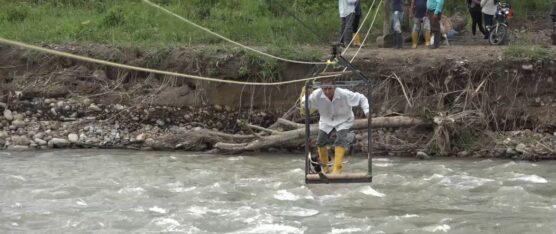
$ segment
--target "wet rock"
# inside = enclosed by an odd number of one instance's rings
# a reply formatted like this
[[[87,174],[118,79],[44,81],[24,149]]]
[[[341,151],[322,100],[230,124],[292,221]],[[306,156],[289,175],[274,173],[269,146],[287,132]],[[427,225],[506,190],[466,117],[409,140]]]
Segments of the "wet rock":
[[[78,142],[79,140],[79,138],[77,134],[71,133],[73,134],[69,134],[68,137],[69,142],[74,143],[74,144]]]
[[[12,112],[10,110],[6,109],[5,111],[4,109],[3,115],[6,120],[11,121],[14,119]]]
[[[9,145],[7,148],[7,150],[12,151],[22,151],[29,150],[29,147],[28,146],[20,145]]]
[[[459,157],[466,157],[470,155],[471,154],[467,151],[460,151],[462,152],[458,152],[457,155]]]
[[[48,143],[48,147],[51,148],[63,148],[69,146],[70,142],[68,140],[59,138],[52,138]]]
[[[426,159],[430,159],[430,156],[426,153],[422,151],[418,151],[416,154],[416,158],[426,160]]]
[[[28,136],[13,136],[11,139],[13,145],[21,145],[28,146],[30,144],[30,140],[26,137]]]
[[[0,108],[4,108],[4,110],[7,106],[5,103],[1,102],[0,103]]]
[[[36,138],[35,137],[34,142],[40,146],[43,146],[48,144],[48,142],[39,138]]]

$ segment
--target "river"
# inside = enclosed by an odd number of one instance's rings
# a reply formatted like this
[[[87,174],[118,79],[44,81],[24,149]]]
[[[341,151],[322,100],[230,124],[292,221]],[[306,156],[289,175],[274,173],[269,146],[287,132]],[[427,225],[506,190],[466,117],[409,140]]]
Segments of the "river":
[[[80,233],[84,232],[119,233],[147,233],[170,232],[195,233],[480,233],[556,233],[556,161],[547,161],[534,163],[503,160],[441,160],[421,161],[403,158],[374,158],[373,184],[304,185],[303,158],[299,155],[227,156],[174,152],[147,152],[100,150],[64,150],[43,152],[0,152],[0,232]],[[352,157],[345,167],[346,171],[363,170],[367,164],[363,158]]]

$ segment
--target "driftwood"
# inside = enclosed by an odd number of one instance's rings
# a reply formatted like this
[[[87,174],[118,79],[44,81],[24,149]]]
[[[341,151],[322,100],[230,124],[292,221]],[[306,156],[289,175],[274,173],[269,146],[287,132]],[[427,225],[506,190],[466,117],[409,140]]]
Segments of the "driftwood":
[[[271,147],[282,147],[286,145],[290,145],[295,144],[299,145],[303,140],[305,136],[305,130],[304,125],[294,124],[297,128],[293,130],[277,133],[259,138],[249,142],[240,143],[234,142],[218,142],[213,146],[222,153],[237,153],[245,151],[255,151]],[[372,119],[371,128],[380,128],[407,127],[423,125],[426,123],[425,122],[416,118],[399,116],[393,117],[378,117]],[[359,120],[356,120],[352,129],[356,130],[365,129],[367,128],[368,123],[366,119]],[[318,132],[318,124],[312,124],[310,133],[315,136]],[[292,124],[287,121],[282,120],[282,122],[286,123],[292,126]]]

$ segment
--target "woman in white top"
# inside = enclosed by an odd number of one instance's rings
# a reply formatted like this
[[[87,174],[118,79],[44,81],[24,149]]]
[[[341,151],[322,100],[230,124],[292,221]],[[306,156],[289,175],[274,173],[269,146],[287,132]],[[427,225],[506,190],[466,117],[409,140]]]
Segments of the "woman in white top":
[[[496,14],[497,8],[496,3],[495,5],[495,0],[481,0],[481,4],[484,21],[485,27],[488,33],[486,36],[485,34],[485,39],[488,39],[488,34],[489,34],[492,27],[494,23],[494,15]]]

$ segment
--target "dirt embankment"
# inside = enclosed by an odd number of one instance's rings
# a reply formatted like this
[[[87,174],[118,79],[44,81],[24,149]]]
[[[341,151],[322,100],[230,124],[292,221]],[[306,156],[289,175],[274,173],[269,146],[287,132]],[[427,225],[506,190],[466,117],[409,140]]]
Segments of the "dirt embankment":
[[[215,130],[236,134],[252,134],[251,130],[237,120],[267,127],[292,106],[299,95],[300,85],[269,87],[254,87],[202,82],[111,68],[0,46],[0,109],[5,113],[0,119],[0,148],[7,145],[11,148],[86,147],[200,150],[212,149],[214,142],[206,139],[194,139],[187,143],[168,136],[203,129]],[[354,63],[373,80],[373,107],[375,116],[409,115],[432,121],[467,112],[468,125],[459,126],[441,121],[437,125],[443,128],[428,132],[421,129],[397,130],[379,130],[375,140],[384,152],[414,155],[420,151],[430,154],[454,154],[493,157],[554,157],[556,141],[552,136],[556,130],[556,64],[555,57],[539,60],[506,58],[501,47],[455,46],[438,50],[423,49],[396,51],[381,49],[364,50]],[[85,46],[50,46],[49,47],[74,53],[134,65],[219,78],[250,81],[290,80],[308,76],[324,67],[264,62],[242,52],[228,52],[207,48],[195,48],[149,51],[133,48],[115,48],[97,45]],[[290,118],[295,120],[299,117],[294,113]],[[359,151],[367,146],[358,144]]]

